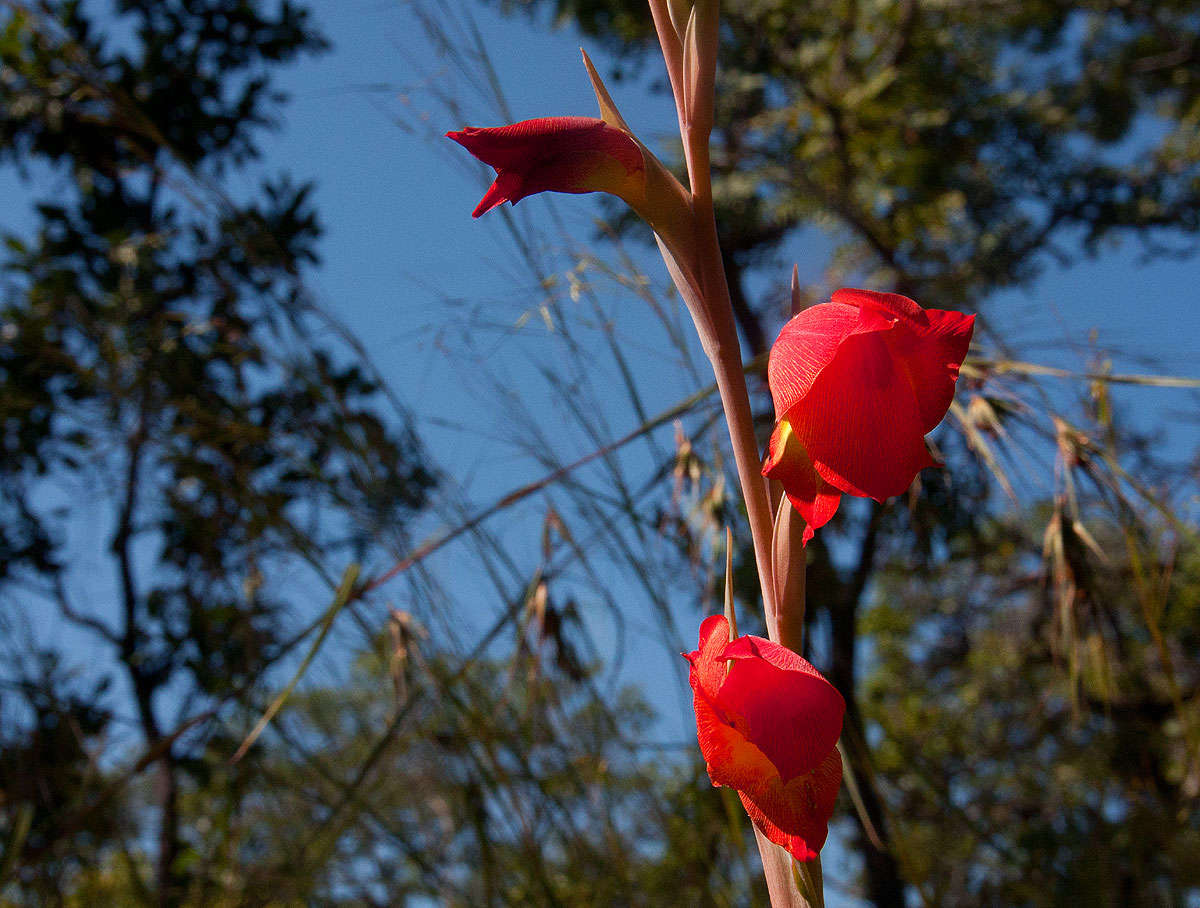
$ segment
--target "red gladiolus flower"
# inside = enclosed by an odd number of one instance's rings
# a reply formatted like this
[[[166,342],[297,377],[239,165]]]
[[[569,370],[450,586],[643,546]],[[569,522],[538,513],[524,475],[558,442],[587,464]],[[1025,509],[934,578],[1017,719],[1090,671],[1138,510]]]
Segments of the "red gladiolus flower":
[[[927,310],[903,295],[842,288],[827,302],[802,311],[786,323],[770,353],[768,379],[778,418],[762,473],[781,482],[791,502],[807,522],[805,542],[835,514],[843,493],[882,500],[906,491],[920,469],[934,464],[923,439],[943,418],[953,398],[956,379],[972,335],[974,316],[953,311]]]
[[[527,196],[545,191],[576,193],[606,191],[622,198],[633,206],[643,198],[645,162],[639,144],[627,133],[599,119],[586,117],[553,117],[527,120],[497,128],[469,128],[445,134],[498,172],[495,180],[473,213],[476,218],[505,201],[516,203]]]
[[[806,660],[785,647],[759,637],[745,636],[729,641],[729,622],[720,615],[707,618],[701,625],[698,650],[684,656],[689,660],[699,743],[713,785],[736,788],[751,820],[771,841],[787,849],[799,862],[814,859],[825,841],[840,784],[842,765],[836,745],[843,724],[844,700],[835,688]]]

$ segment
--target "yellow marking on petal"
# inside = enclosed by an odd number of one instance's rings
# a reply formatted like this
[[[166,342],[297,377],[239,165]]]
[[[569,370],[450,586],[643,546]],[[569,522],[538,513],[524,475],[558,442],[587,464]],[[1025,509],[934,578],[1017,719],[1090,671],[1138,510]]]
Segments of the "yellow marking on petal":
[[[777,442],[769,452],[766,466],[763,471],[764,475],[770,475],[770,471],[789,458],[787,456],[789,444],[794,446],[798,444],[789,421],[785,418],[780,418],[777,422]]]

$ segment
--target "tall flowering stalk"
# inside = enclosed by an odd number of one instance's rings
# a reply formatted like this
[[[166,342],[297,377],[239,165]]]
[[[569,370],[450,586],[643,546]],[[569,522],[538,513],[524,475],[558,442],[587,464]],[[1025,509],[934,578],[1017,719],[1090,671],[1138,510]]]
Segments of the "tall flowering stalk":
[[[801,656],[805,606],[805,543],[832,517],[843,493],[883,498],[904,491],[919,469],[932,463],[922,439],[945,415],[971,334],[973,316],[923,309],[905,296],[841,289],[830,303],[798,313],[793,275],[793,316],[771,352],[769,380],[778,416],[765,467],[760,456],[714,214],[709,153],[718,42],[718,0],[648,0],[675,101],[688,178],[686,187],[647,149],[624,120],[585,52],[584,63],[599,105],[600,117],[549,117],[494,128],[467,128],[446,134],[496,170],[496,179],[476,208],[474,216],[542,191],[577,193],[604,191],[623,199],[653,230],[667,268],[687,307],[716,378],[750,526],[769,639],[738,637],[727,590],[727,618],[708,618],[701,627],[698,649],[688,655],[701,749],[714,784],[735,787],[753,822],[773,906],[823,906],[819,855],[842,776],[837,747],[844,707],[841,695]],[[773,506],[767,476],[782,488]]]

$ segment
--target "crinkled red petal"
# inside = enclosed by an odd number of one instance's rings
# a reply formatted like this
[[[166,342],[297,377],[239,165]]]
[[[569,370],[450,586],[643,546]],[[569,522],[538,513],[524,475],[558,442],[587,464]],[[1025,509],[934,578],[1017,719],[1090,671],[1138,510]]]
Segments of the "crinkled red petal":
[[[528,193],[522,191],[522,180],[521,175],[513,171],[500,171],[491,185],[473,212],[472,217],[477,218],[506,201],[514,203],[525,197]]]
[[[975,316],[952,311],[926,309],[927,325],[921,331],[898,329],[888,333],[886,339],[893,357],[911,385],[916,399],[922,434],[928,434],[942,421],[952,401],[961,364],[967,353],[973,331]]]
[[[770,784],[771,779],[779,780],[779,773],[764,752],[745,737],[714,704],[698,685],[693,684],[694,706],[696,717],[698,740],[708,773],[714,785],[721,785],[742,790],[757,791]]]
[[[728,645],[717,657],[718,664],[733,660],[728,673],[715,698],[715,705],[740,732],[767,756],[785,783],[816,768],[835,745],[840,735],[845,707],[842,696],[811,664],[787,648],[759,637],[743,636]]]
[[[724,663],[717,663],[717,655],[728,645],[730,632],[728,620],[722,615],[711,615],[700,624],[698,649],[684,656],[691,662],[690,678],[693,688],[700,687],[710,699],[715,697],[727,675]]]
[[[824,843],[841,779],[841,762],[835,747],[845,707],[841,697],[807,661],[784,647],[758,637],[742,637],[728,643],[729,625],[724,616],[712,616],[701,623],[699,648],[688,655],[699,741],[712,783],[737,789],[752,820],[770,839],[788,849],[798,860],[811,860]]]
[[[900,294],[882,292],[853,288],[841,288],[834,292],[831,298],[834,303],[852,305],[865,312],[875,313],[889,320],[904,320],[914,325],[924,325],[927,311],[913,300]]]
[[[842,765],[839,752],[834,748],[812,773],[794,778],[785,786],[777,782],[755,790],[739,790],[739,796],[751,819],[770,841],[785,848],[796,860],[803,862],[815,859],[827,838],[828,822],[834,811],[842,777]]]

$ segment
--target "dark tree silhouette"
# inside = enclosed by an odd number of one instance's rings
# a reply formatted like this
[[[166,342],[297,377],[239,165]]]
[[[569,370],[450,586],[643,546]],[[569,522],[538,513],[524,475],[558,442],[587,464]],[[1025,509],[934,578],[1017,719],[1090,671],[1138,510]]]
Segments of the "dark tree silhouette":
[[[74,871],[141,852],[152,838],[144,899],[165,906],[193,899],[205,884],[201,834],[189,817],[188,793],[203,785],[222,756],[214,742],[237,734],[246,710],[262,709],[264,672],[295,643],[298,619],[311,620],[346,562],[362,558],[422,503],[432,483],[413,436],[380,415],[375,382],[345,351],[316,342],[325,326],[304,293],[303,272],[316,261],[319,224],[306,187],[278,177],[245,199],[224,193],[221,180],[257,156],[256,136],[275,121],[283,97],[271,87],[271,69],[325,45],[294,5],[221,0],[122,0],[100,28],[91,7],[77,3],[7,4],[0,33],[0,157],[58,190],[41,198],[33,234],[7,237],[0,319],[0,573],[10,654],[24,651],[23,621],[47,650],[6,664],[5,732],[0,762],[9,848],[5,867],[27,903],[55,904],[71,892]],[[87,685],[109,678],[128,701],[71,679],[83,650],[61,651],[44,633],[53,624],[89,634]],[[151,811],[121,809],[120,792],[143,770],[152,777]],[[114,715],[132,720],[138,744]]]

